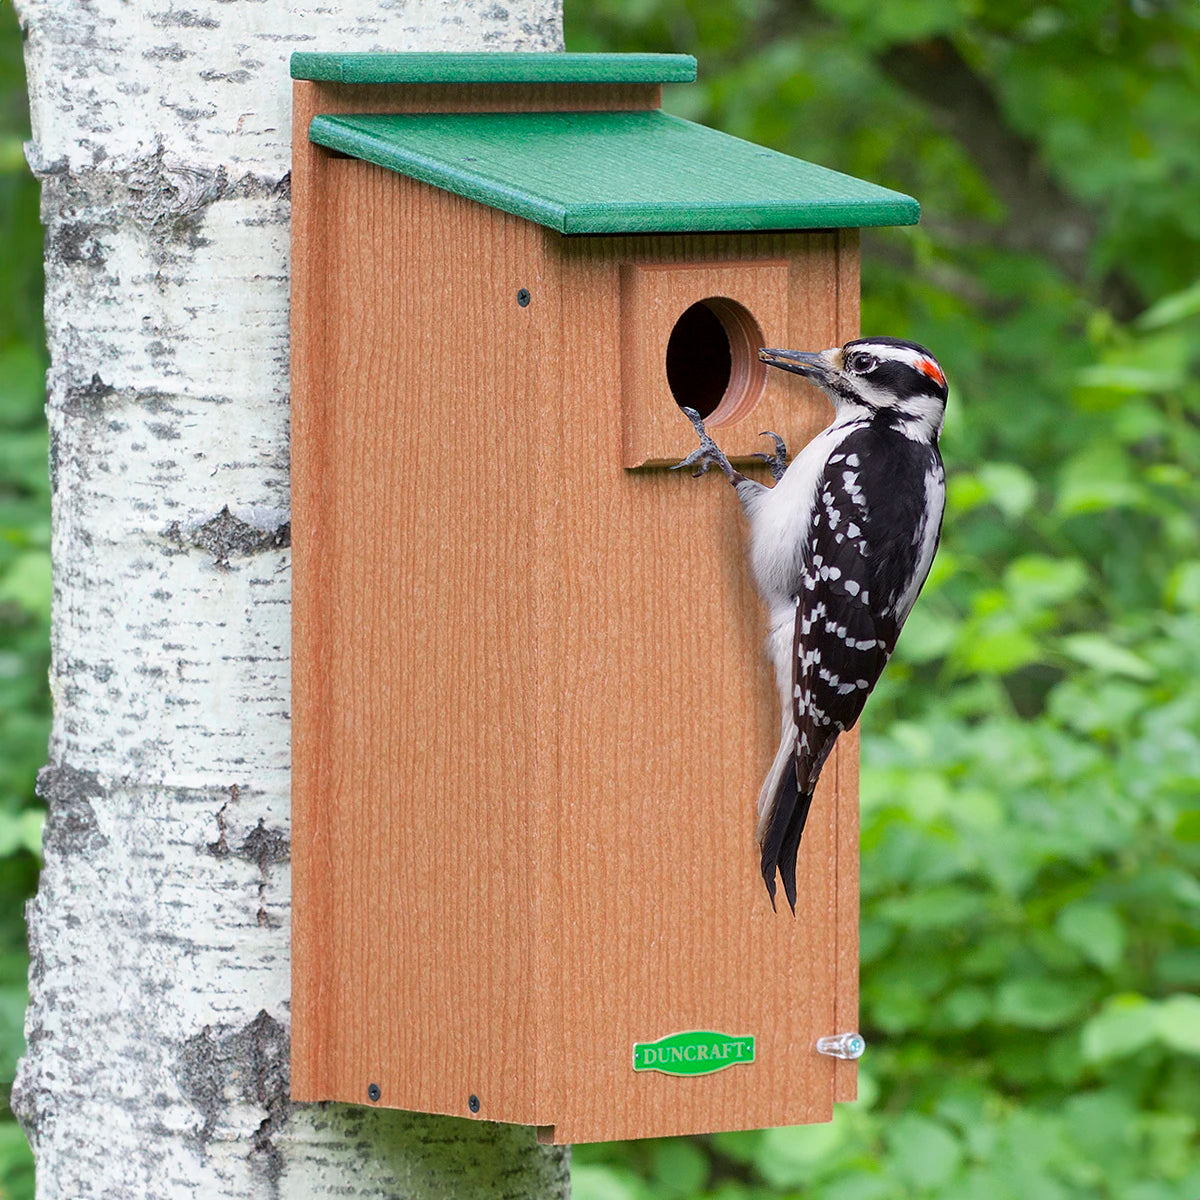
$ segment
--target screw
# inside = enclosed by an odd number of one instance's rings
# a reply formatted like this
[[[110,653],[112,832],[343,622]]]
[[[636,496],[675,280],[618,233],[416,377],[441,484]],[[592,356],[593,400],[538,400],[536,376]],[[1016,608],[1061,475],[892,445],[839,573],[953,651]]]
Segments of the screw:
[[[847,1032],[841,1034],[826,1036],[817,1039],[816,1048],[819,1053],[841,1059],[852,1060],[860,1058],[864,1052],[866,1047],[865,1039],[857,1032]]]
[[[376,1083],[370,1083],[367,1090],[368,1097],[370,1101],[375,1102],[379,1100],[381,1096],[381,1091],[380,1086]]]
[[[531,292],[526,288],[520,288],[517,293],[517,301],[520,307],[527,307],[531,302]]]
[[[473,1094],[469,1096],[468,1104],[469,1110],[473,1113],[478,1113],[481,1106],[480,1101],[477,1095]]]

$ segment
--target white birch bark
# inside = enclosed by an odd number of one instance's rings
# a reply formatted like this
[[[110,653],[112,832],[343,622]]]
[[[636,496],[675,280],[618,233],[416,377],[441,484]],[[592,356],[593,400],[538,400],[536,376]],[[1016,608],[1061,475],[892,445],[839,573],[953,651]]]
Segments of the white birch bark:
[[[242,1197],[555,1197],[567,1194],[567,1159],[524,1129],[342,1106],[294,1106],[288,1101],[289,903],[288,195],[290,87],[287,64],[292,49],[557,49],[561,43],[559,0],[137,0],[21,0],[33,120],[29,160],[42,182],[47,254],[48,403],[54,485],[53,736],[41,787],[49,804],[44,875],[29,912],[32,963],[28,1045],[12,1101],[35,1148],[41,1200]]]

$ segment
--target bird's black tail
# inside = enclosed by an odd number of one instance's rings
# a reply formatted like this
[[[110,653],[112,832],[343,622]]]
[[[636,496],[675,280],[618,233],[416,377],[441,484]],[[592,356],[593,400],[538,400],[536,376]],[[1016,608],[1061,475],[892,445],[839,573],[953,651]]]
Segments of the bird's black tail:
[[[794,915],[797,895],[796,878],[798,850],[813,798],[811,790],[803,795],[799,792],[794,755],[780,778],[767,810],[770,814],[761,838],[761,871],[774,909],[776,886],[775,879],[777,871],[783,883],[785,894]]]

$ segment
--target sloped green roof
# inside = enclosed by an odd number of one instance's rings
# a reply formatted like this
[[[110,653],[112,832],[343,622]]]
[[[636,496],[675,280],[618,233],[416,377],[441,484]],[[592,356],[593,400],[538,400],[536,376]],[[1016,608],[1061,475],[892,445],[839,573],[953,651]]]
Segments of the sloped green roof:
[[[915,224],[920,206],[910,197],[657,111],[316,116],[308,133],[313,142],[412,177],[567,234],[597,234],[811,229]]]
[[[433,52],[393,53],[292,53],[290,70],[292,78],[343,83],[665,83],[692,82],[696,77],[696,59],[689,55],[640,53],[496,52],[459,53]]]

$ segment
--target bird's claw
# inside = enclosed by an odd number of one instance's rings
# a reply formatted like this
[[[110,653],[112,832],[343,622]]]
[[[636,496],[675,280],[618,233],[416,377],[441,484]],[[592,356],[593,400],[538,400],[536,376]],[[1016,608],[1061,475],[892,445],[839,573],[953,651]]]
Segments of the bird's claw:
[[[697,469],[692,472],[692,477],[697,478],[708,472],[713,467],[714,463],[707,449],[702,446],[690,454],[684,459],[670,468],[672,470],[679,470],[698,465]]]
[[[692,423],[701,445],[686,458],[669,469],[676,470],[697,466],[697,470],[692,473],[694,478],[698,478],[716,466],[732,481],[737,475],[725,455],[707,433],[699,413],[694,409],[683,407],[682,411]]]
[[[752,456],[767,464],[776,482],[780,480],[785,472],[788,464],[786,444],[780,436],[772,431],[764,431],[759,435],[772,438],[775,444],[775,454],[757,453]]]

